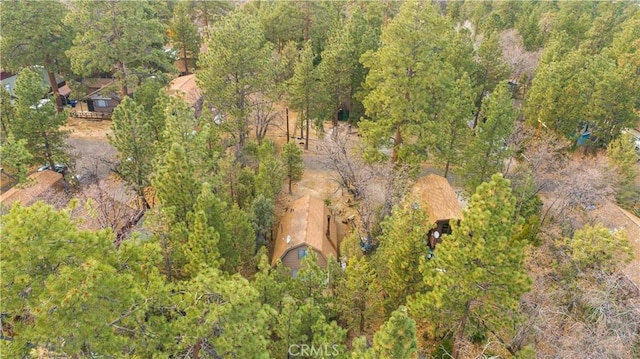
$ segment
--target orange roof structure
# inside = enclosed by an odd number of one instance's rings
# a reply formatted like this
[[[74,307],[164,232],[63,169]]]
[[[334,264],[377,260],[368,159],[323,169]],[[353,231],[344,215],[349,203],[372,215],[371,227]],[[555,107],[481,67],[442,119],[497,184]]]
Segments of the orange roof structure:
[[[419,178],[411,192],[421,201],[426,203],[426,209],[430,221],[434,222],[451,219],[462,219],[462,213],[461,207],[456,195],[446,178],[432,174]]]
[[[337,234],[335,230],[329,236],[331,240],[326,237],[325,223],[330,214],[329,210],[323,201],[315,197],[305,196],[294,201],[289,208],[281,221],[272,258],[272,265],[275,265],[277,261],[285,256],[289,251],[306,244],[316,250],[325,260],[330,254],[338,259],[337,244]]]
[[[201,92],[196,83],[195,78],[195,74],[188,75],[182,76],[176,78],[171,82],[167,91],[168,95],[174,95],[181,96],[185,100],[192,106],[194,106],[201,96]]]
[[[56,187],[61,187],[63,176],[59,173],[50,170],[46,170],[41,172],[37,172],[29,176],[28,182],[24,185],[19,187],[15,186],[0,196],[0,202],[4,205],[8,205],[15,202],[19,202],[24,205],[29,205],[39,196],[49,189]]]

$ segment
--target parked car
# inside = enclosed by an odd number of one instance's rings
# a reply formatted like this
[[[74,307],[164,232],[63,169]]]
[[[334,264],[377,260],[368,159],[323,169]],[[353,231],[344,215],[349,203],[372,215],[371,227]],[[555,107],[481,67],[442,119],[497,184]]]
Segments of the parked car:
[[[62,164],[56,163],[54,166],[54,171],[62,174],[67,171],[68,167],[66,164]],[[37,172],[41,172],[47,170],[51,170],[50,165],[47,164],[42,166],[37,169]]]

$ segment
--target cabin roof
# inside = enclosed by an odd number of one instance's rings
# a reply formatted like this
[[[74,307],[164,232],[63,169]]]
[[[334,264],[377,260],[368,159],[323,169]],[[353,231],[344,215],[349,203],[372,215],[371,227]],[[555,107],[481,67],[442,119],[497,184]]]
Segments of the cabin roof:
[[[197,85],[195,79],[195,74],[191,74],[189,75],[181,76],[176,78],[172,80],[167,91],[168,95],[176,95],[181,96],[192,106],[196,105],[195,104],[201,96],[200,94],[200,90]]]
[[[462,213],[461,206],[455,193],[446,178],[433,174],[429,174],[418,179],[411,192],[424,204],[430,221],[434,222],[442,220],[453,219],[462,219]]]
[[[315,197],[306,196],[293,201],[287,211],[280,223],[279,229],[272,258],[272,265],[276,264],[277,260],[285,256],[288,251],[304,244],[314,248],[319,253],[326,258],[330,254],[337,258],[337,250],[334,244],[327,238],[325,230],[325,223],[329,214],[329,210],[323,201]],[[291,237],[289,243],[287,243],[287,237]]]

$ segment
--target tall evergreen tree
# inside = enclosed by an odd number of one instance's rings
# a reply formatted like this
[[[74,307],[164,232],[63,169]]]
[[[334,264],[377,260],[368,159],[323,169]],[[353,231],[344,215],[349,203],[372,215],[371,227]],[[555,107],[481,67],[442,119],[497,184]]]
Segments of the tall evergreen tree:
[[[150,339],[136,324],[143,320],[148,298],[145,287],[150,286],[156,295],[164,291],[152,266],[146,266],[142,259],[145,255],[138,246],[124,245],[117,252],[113,244],[113,234],[106,231],[91,232],[79,230],[67,211],[56,211],[40,201],[29,207],[14,206],[9,213],[2,217],[0,258],[4,267],[0,277],[0,299],[3,314],[3,336],[12,333],[9,338],[4,336],[2,353],[11,357],[26,357],[33,353],[33,348],[44,348],[58,356],[83,357],[95,355],[104,356],[119,356],[134,349],[133,337]]]
[[[154,134],[146,116],[143,107],[130,98],[125,98],[121,104],[115,108],[112,117],[112,135],[108,136],[109,142],[118,150],[120,163],[118,172],[128,185],[132,187],[138,197],[141,208],[146,209],[151,208],[145,196],[145,189],[149,186],[152,169],[152,160],[155,154],[153,143],[154,139]]]
[[[62,23],[68,8],[62,3],[57,1],[51,2],[29,1],[2,2],[0,9],[2,13],[2,36],[0,40],[0,51],[3,55],[3,69],[16,72],[25,67],[38,66],[43,66],[48,76],[52,91],[55,96],[58,113],[62,110],[62,103],[55,74],[65,73],[69,72],[70,63],[64,52],[70,48],[73,32]]]
[[[382,13],[377,10],[376,7],[382,5],[374,2],[361,2],[359,6],[354,9],[347,20],[345,26],[353,43],[353,59],[358,59],[352,63],[353,68],[351,72],[350,87],[349,115],[349,122],[359,121],[364,114],[364,107],[361,100],[366,96],[363,87],[368,71],[359,59],[368,51],[376,51],[379,45],[379,41],[382,27]]]
[[[158,164],[155,176],[153,177],[152,182],[161,205],[164,209],[170,212],[174,222],[179,222],[186,223],[189,214],[192,210],[201,191],[202,185],[194,176],[194,165],[182,146],[177,143],[173,143],[170,150]]]
[[[128,88],[139,83],[142,79],[156,73],[168,72],[171,67],[168,55],[162,50],[165,43],[165,26],[155,16],[154,7],[146,2],[108,1],[73,1],[64,22],[76,30],[76,36],[73,41],[73,45],[66,53],[71,60],[72,70],[77,74],[88,77],[105,72],[112,73],[117,82],[121,99],[128,96]]]
[[[515,199],[511,193],[509,182],[496,173],[488,183],[481,184],[472,197],[467,209],[463,211],[463,219],[459,226],[454,226],[452,235],[439,245],[438,254],[433,260],[422,262],[420,269],[424,276],[424,283],[431,290],[423,294],[416,295],[410,303],[412,309],[419,317],[428,318],[438,327],[455,332],[454,358],[460,357],[460,347],[470,327],[480,328],[503,342],[511,336],[517,316],[520,296],[529,290],[531,283],[524,266],[524,261],[526,241],[514,237],[518,224],[512,220],[515,213]]]
[[[215,108],[222,116],[222,128],[233,137],[236,145],[236,155],[238,156],[245,143],[248,132],[249,118],[253,108],[259,100],[259,93],[263,92],[270,84],[269,70],[271,63],[271,47],[265,40],[261,28],[254,18],[240,11],[236,11],[224,18],[216,28],[210,32],[206,42],[208,50],[201,58],[199,64],[201,69],[196,76],[200,87],[204,93],[205,101]]]
[[[292,194],[292,182],[300,180],[302,177],[304,169],[304,165],[302,156],[302,152],[297,146],[294,142],[290,142],[284,145],[282,155],[282,162],[285,168],[285,175],[288,181],[289,194]]]
[[[504,165],[503,161],[508,157],[510,151],[507,147],[507,141],[511,135],[515,126],[516,114],[507,83],[503,81],[492,94],[483,101],[482,112],[486,119],[483,123],[479,123],[475,130],[475,135],[466,147],[464,164],[462,170],[465,180],[465,186],[468,193],[473,193],[478,185],[488,180],[495,173],[502,172]]]
[[[477,93],[475,102],[477,110],[474,119],[474,127],[477,123],[480,112],[483,99],[486,95],[492,93],[497,85],[501,82],[507,80],[510,73],[508,65],[504,63],[502,53],[502,47],[500,43],[498,34],[493,31],[485,35],[477,51],[477,58],[478,66],[476,74],[477,77],[476,82],[479,87]]]
[[[428,243],[424,243],[430,228],[430,224],[427,213],[418,202],[406,201],[393,208],[392,214],[382,222],[382,233],[378,239],[380,244],[374,255],[374,261],[380,283],[386,294],[385,306],[387,314],[391,313],[401,305],[406,305],[407,297],[423,290],[422,275],[417,269],[428,250]]]
[[[383,358],[413,358],[417,357],[417,351],[418,347],[416,333],[416,322],[408,316],[406,307],[401,306],[393,312],[389,318],[374,335],[374,344],[373,348],[378,357]]]
[[[320,97],[323,103],[324,112],[326,112],[326,117],[332,119],[334,130],[333,135],[337,137],[337,128],[339,111],[349,102],[351,93],[352,73],[356,67],[357,61],[354,43],[348,28],[343,25],[333,31],[328,40],[322,55],[322,60],[318,66],[317,70],[320,83],[321,94],[315,94],[316,97]]]
[[[434,160],[445,167],[443,176],[446,177],[449,173],[451,166],[461,165],[464,161],[464,150],[471,138],[471,132],[468,126],[468,122],[471,118],[474,110],[473,99],[473,94],[469,77],[466,73],[454,82],[456,83],[449,82],[443,92],[445,98],[444,102],[437,115],[436,120],[429,123],[428,131],[432,136],[425,136],[430,142],[430,148]]]
[[[314,67],[314,54],[310,42],[306,42],[304,46],[299,58],[295,66],[294,74],[288,83],[288,95],[287,100],[289,105],[298,112],[300,120],[298,124],[303,134],[303,129],[306,123],[306,130],[305,149],[308,149],[309,123],[313,112],[317,105],[314,100],[318,90],[319,85],[317,79],[316,70]]]
[[[3,86],[0,90],[0,136],[5,137],[9,131],[11,122],[15,116],[15,109],[13,104],[9,93]]]
[[[27,173],[28,165],[32,160],[33,156],[29,152],[26,147],[26,139],[16,140],[12,134],[9,134],[0,145],[0,167],[3,173],[16,178],[19,183],[24,183],[27,178]]]
[[[638,105],[636,93],[637,83],[637,66],[618,66],[615,61],[604,54],[588,55],[578,50],[554,56],[553,48],[545,51],[543,58],[550,62],[541,64],[526,99],[525,115],[532,125],[538,126],[538,121],[569,138],[575,140],[585,132],[589,132],[593,144],[598,147],[605,146],[618,136],[621,129],[631,127],[638,117],[634,110]]]
[[[67,157],[65,151],[66,145],[64,141],[67,134],[59,128],[66,123],[66,113],[56,113],[55,105],[51,102],[42,100],[48,91],[43,86],[40,74],[26,67],[20,73],[16,81],[15,93],[17,97],[15,101],[15,116],[11,125],[11,131],[17,141],[26,140],[25,146],[33,157],[33,162],[44,162],[54,169],[56,162],[65,162]]]
[[[619,204],[627,208],[632,208],[636,203],[640,202],[640,188],[636,184],[636,179],[639,171],[637,164],[639,154],[636,150],[633,136],[627,133],[622,135],[617,139],[611,142],[607,148],[607,156],[618,172],[617,182],[616,199]]]
[[[189,15],[191,9],[188,2],[177,2],[174,8],[173,20],[169,28],[169,36],[173,44],[173,46],[179,50],[180,58],[182,58],[185,74],[191,73],[189,70],[189,59],[197,60],[199,56],[201,39],[197,27]]]
[[[194,19],[205,28],[207,28],[215,23],[216,19],[227,14],[232,10],[234,6],[232,2],[228,0],[208,1],[191,0],[189,4],[194,13]]]
[[[227,357],[248,358],[268,358],[267,350],[268,338],[267,321],[271,314],[271,309],[260,304],[257,291],[244,279],[238,276],[229,277],[214,269],[208,269],[200,272],[195,278],[180,283],[177,288],[174,303],[178,317],[172,325],[176,335],[175,340],[167,343],[168,351],[184,356],[188,355],[193,358]]]
[[[234,203],[227,211],[224,217],[227,237],[221,237],[220,250],[221,257],[225,259],[222,268],[229,273],[240,273],[248,275],[252,270],[252,260],[256,251],[255,232],[249,214],[241,209]]]
[[[374,270],[366,257],[350,258],[346,271],[346,276],[342,282],[338,284],[337,293],[338,302],[337,306],[341,319],[345,321],[349,330],[356,335],[362,335],[371,334],[377,323],[381,322],[383,308],[381,299],[381,287]]]
[[[361,122],[360,127],[368,146],[368,157],[375,160],[380,158],[379,148],[388,144],[389,138],[393,138],[391,160],[395,162],[399,161],[399,154],[405,137],[415,133],[422,127],[429,116],[434,98],[430,89],[438,82],[442,63],[437,54],[446,47],[445,33],[450,30],[444,19],[436,11],[432,4],[420,2],[404,2],[399,13],[382,31],[382,46],[375,52],[363,57],[362,61],[369,70],[365,87],[369,91],[363,102],[368,118]]]
[[[208,268],[219,268],[220,264],[219,243],[219,235],[214,228],[208,225],[206,213],[202,209],[198,209],[197,204],[191,217],[191,229],[186,244],[183,249],[185,252],[186,265],[185,263],[185,272],[193,278],[202,271]],[[206,196],[208,189],[204,188],[205,184],[202,189]]]

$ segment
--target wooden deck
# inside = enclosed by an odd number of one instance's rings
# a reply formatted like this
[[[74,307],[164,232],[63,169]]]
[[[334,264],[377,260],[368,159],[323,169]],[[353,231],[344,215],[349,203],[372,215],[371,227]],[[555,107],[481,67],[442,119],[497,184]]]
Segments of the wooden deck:
[[[75,111],[71,111],[70,116],[73,117],[86,119],[93,120],[97,120],[110,119],[111,117],[111,113],[96,112],[90,111],[77,111],[73,110]]]

